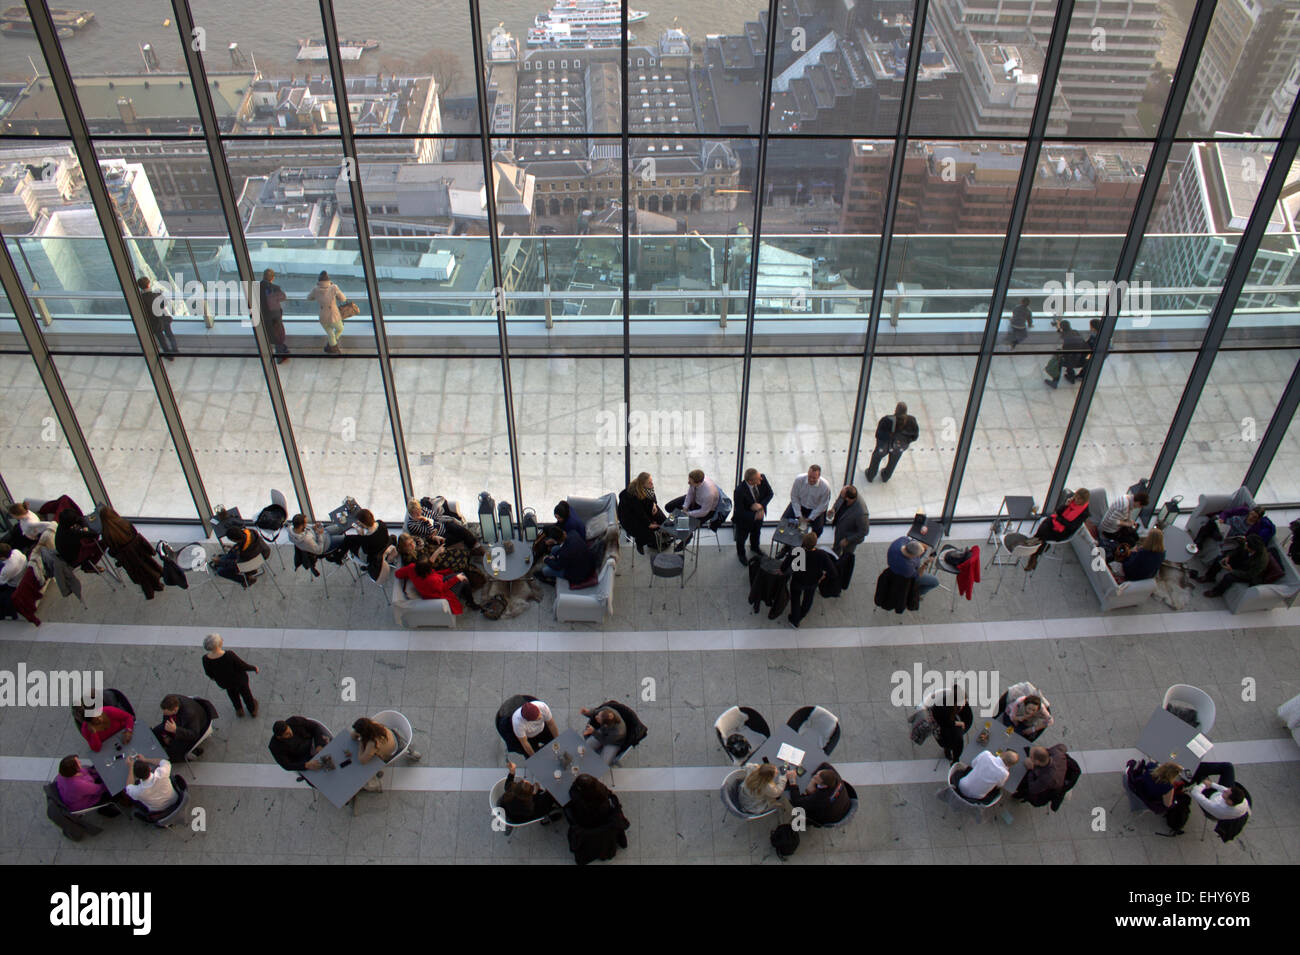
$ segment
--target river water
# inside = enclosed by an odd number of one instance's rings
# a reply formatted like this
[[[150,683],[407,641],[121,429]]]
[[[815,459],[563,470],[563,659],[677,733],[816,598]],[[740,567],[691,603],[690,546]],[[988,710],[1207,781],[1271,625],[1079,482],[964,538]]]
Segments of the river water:
[[[348,72],[416,72],[435,68],[453,78],[452,93],[467,94],[472,88],[469,8],[465,0],[334,0],[341,39],[378,39],[381,47],[347,66]],[[204,29],[209,70],[230,69],[229,43],[236,41],[266,75],[326,71],[324,63],[307,64],[294,61],[300,38],[323,39],[318,5],[312,0],[191,0],[196,25]],[[94,24],[64,42],[65,55],[74,75],[143,71],[140,43],[151,43],[163,70],[185,70],[170,3],[160,0],[62,0],[61,7],[90,10],[97,15]],[[633,6],[651,15],[630,27],[637,43],[650,43],[674,23],[698,42],[708,33],[737,33],[766,6],[761,0],[634,0]],[[522,48],[534,16],[549,8],[548,0],[483,0],[481,17],[485,35],[500,22],[513,33]],[[29,57],[45,73],[35,39],[2,35],[0,39],[0,75],[7,79],[30,78]]]

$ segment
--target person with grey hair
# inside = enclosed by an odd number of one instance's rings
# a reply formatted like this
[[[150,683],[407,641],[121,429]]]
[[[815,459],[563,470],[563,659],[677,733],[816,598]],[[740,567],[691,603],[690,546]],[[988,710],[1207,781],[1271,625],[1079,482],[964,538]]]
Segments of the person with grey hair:
[[[926,544],[904,536],[897,539],[891,544],[887,553],[887,565],[892,572],[907,579],[916,578],[919,596],[923,598],[929,591],[939,586],[938,577],[925,572],[928,568],[929,561],[925,561]]]
[[[235,653],[224,649],[222,637],[215,632],[205,636],[203,643],[205,654],[202,661],[204,672],[221,688],[226,691],[238,717],[243,717],[245,704],[253,717],[257,717],[259,710],[258,702],[252,695],[248,676],[249,672],[260,672],[258,668],[246,662]]]

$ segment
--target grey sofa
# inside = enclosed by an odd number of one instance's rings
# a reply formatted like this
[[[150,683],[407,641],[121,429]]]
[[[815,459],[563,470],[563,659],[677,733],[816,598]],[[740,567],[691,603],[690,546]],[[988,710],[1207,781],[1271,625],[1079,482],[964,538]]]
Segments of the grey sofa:
[[[617,519],[617,496],[611,493],[595,499],[573,497],[567,498],[572,511],[588,525],[588,544],[594,546],[600,540],[604,540],[604,554],[596,585],[582,590],[573,590],[568,580],[556,580],[555,614],[558,622],[602,622],[607,614],[612,611],[615,575],[620,543]],[[598,526],[603,520],[605,527]]]
[[[395,620],[399,627],[410,629],[430,627],[454,628],[456,617],[451,611],[448,601],[444,599],[425,599],[418,596],[412,586],[408,592],[409,582],[393,577],[392,582],[391,601]]]
[[[1098,599],[1103,612],[1128,607],[1138,606],[1156,591],[1156,579],[1118,582],[1100,554],[1093,554],[1098,543],[1086,523],[1070,539],[1070,543]],[[1099,524],[1109,506],[1106,490],[1093,487],[1090,491],[1089,519],[1094,525]]]
[[[1262,584],[1251,587],[1243,583],[1233,583],[1224,594],[1225,603],[1232,613],[1262,611],[1291,605],[1300,593],[1300,573],[1278,545],[1277,534],[1267,548],[1283,571],[1283,578],[1271,584]],[[1240,487],[1232,495],[1200,495],[1197,507],[1189,519],[1186,530],[1193,539],[1201,528],[1219,512],[1241,506],[1253,507],[1255,502],[1248,488]],[[1220,558],[1220,545],[1218,541],[1207,541],[1197,558],[1207,568]]]

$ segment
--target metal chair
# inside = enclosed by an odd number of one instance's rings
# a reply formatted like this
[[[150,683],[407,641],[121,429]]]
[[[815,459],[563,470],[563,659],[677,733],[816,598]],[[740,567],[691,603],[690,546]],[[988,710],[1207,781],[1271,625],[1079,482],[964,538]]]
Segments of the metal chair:
[[[347,565],[362,589],[366,587],[366,581],[377,587],[387,604],[391,607],[391,598],[388,593],[387,581],[392,569],[387,561],[380,559],[380,571],[378,579],[372,578],[370,574],[368,561],[362,554],[353,552],[348,554]]]
[[[996,788],[981,800],[973,800],[962,794],[958,787],[959,779],[955,778],[964,775],[970,768],[961,763],[956,763],[950,767],[947,777],[947,786],[937,794],[941,799],[948,795],[955,799],[958,805],[973,810],[981,824],[987,816],[990,810],[1001,802],[1005,794],[1005,790],[1000,787]]]
[[[775,806],[761,813],[753,814],[745,812],[739,805],[739,789],[749,772],[744,767],[732,771],[724,779],[720,788],[720,796],[722,804],[729,813],[747,821],[757,820],[778,813],[779,807]]]
[[[714,533],[716,547],[721,550],[719,531],[730,515],[733,503],[729,497],[720,489],[719,501],[707,523],[701,525],[699,531],[707,530]]]
[[[743,765],[749,755],[737,757],[726,750],[726,742],[728,737],[739,732],[743,728],[747,728],[753,733],[760,735],[765,739],[771,735],[770,727],[764,718],[753,708],[741,706],[733,706],[721,714],[715,721],[715,731],[720,745],[735,765]]]
[[[1161,705],[1166,710],[1171,703],[1180,703],[1195,709],[1198,718],[1196,729],[1203,734],[1208,734],[1214,726],[1217,714],[1215,702],[1205,691],[1191,685],[1177,684],[1168,688]]]
[[[387,762],[391,762],[403,756],[412,761],[418,761],[421,755],[411,750],[413,730],[409,721],[403,714],[394,710],[385,710],[376,714],[372,719],[393,731],[403,742],[402,746]]]
[[[508,838],[515,829],[541,823],[548,816],[540,816],[534,819],[519,823],[510,822],[505,815],[503,810],[498,817],[497,812],[500,808],[499,803],[505,792],[506,782],[509,777],[503,777],[494,784],[488,795],[490,813],[505,826],[504,832]]]
[[[685,561],[682,553],[657,553],[651,560],[652,573],[649,591],[653,592],[654,578],[661,578],[670,579],[674,577],[680,579],[679,596],[679,616],[682,612],[681,593],[684,589],[685,584],[684,565]],[[652,605],[647,610],[647,615],[653,615]],[[667,602],[665,598],[664,606],[666,610]]]
[[[173,551],[170,545],[160,541],[155,549],[161,560],[166,554],[171,553],[171,558],[186,577],[188,587],[184,588],[191,607],[191,612],[195,610],[192,592],[198,583],[207,582],[211,584],[224,602],[226,596],[216,584],[217,577],[210,566],[208,552],[202,541],[183,545],[179,551]],[[193,571],[206,570],[201,578],[196,578]]]
[[[802,707],[794,712],[787,721],[787,726],[796,732],[800,732],[805,727],[818,738],[820,747],[828,758],[840,740],[841,730],[839,721],[834,713],[818,705]]]
[[[816,828],[827,829],[836,829],[846,826],[852,819],[858,810],[859,800],[855,789],[846,781],[842,782],[850,797],[850,808],[842,819],[829,823],[818,823],[809,816],[808,820],[809,824]]]
[[[208,723],[198,740],[190,748],[186,753],[184,758],[187,767],[197,781],[197,775],[193,769],[190,757],[212,736],[215,730],[215,722],[218,717],[218,711],[212,702],[203,698],[194,698],[196,703],[200,704],[204,709],[208,718]]]
[[[309,570],[309,577],[320,580],[324,591],[325,598],[329,600],[328,583],[328,578],[331,572],[331,567],[336,568],[333,572],[337,573],[339,568],[343,567],[343,561],[325,560],[324,555],[311,554],[295,546],[295,575],[300,566]],[[327,566],[318,574],[310,572],[317,567],[323,562]]]
[[[133,814],[136,819],[162,829],[170,829],[172,825],[183,812],[189,801],[188,785],[183,776],[172,777],[173,788],[178,792],[178,799],[174,805],[158,812],[152,814],[137,804]]]
[[[284,594],[271,568],[261,554],[256,554],[247,561],[235,563],[240,579],[249,595],[254,614],[259,611],[252,593],[252,582],[259,574],[267,576],[272,580],[284,600]]]
[[[1026,561],[1036,553],[1039,545],[1025,543],[1032,539],[1015,532],[1008,532],[999,540],[999,548],[1007,551],[1012,560],[1004,562],[999,562],[1000,570],[998,577],[998,581],[992,596],[996,596],[999,591],[1007,566],[1020,566],[1021,561]],[[1022,591],[1026,589],[1028,581],[1034,572],[1028,570],[1025,575],[1025,581],[1022,587]],[[995,557],[998,552],[995,548]]]
[[[1202,807],[1201,810],[1204,817],[1204,822],[1201,840],[1203,843],[1212,823],[1216,825],[1221,821],[1214,817]],[[1255,804],[1253,798],[1245,786],[1238,783],[1245,794],[1245,801],[1250,808],[1245,817],[1245,822],[1241,823],[1243,828],[1248,822],[1253,812]],[[1231,838],[1242,838],[1239,833]]]

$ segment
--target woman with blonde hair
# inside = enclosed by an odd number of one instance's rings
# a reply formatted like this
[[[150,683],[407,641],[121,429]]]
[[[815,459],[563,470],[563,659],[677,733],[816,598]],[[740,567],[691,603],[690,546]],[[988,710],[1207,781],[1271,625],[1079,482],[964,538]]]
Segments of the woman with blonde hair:
[[[619,496],[617,515],[622,528],[635,540],[638,553],[643,553],[646,545],[658,550],[657,530],[668,520],[657,504],[652,476],[647,472],[640,472]]]
[[[751,764],[746,765],[747,774],[738,789],[738,806],[744,812],[751,815],[759,815],[777,806],[785,790],[784,781],[780,778],[776,765],[769,763]]]
[[[1138,546],[1131,549],[1126,545],[1122,544],[1117,547],[1115,553],[1116,560],[1109,565],[1118,582],[1151,579],[1157,575],[1165,559],[1165,545],[1163,531],[1158,527],[1153,526],[1144,537]]]

